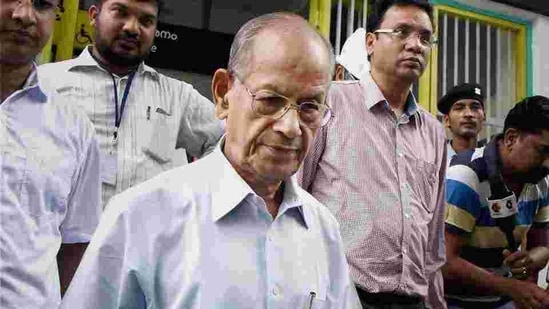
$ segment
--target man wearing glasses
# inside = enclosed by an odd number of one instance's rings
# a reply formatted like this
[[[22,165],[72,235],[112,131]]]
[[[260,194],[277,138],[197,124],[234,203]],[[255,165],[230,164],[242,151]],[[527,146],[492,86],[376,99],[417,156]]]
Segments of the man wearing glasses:
[[[226,120],[226,133],[212,154],[189,165],[166,172],[113,198],[106,208],[106,212],[69,289],[63,303],[64,308],[347,308],[359,306],[355,288],[350,279],[336,220],[323,206],[298,186],[294,174],[300,166],[318,129],[327,123],[331,112],[324,102],[335,64],[330,45],[299,16],[286,13],[275,13],[258,17],[245,24],[236,35],[231,50],[228,69],[219,69],[214,74],[212,88],[217,118]]]
[[[84,113],[72,108],[72,103],[44,91],[42,81],[37,75],[34,59],[44,47],[52,32],[58,0],[0,0],[0,309],[29,308],[59,308],[62,296],[99,221],[101,208],[100,197],[100,182],[99,149],[92,124]]]
[[[370,74],[361,81],[336,82],[331,86],[327,101],[332,110],[332,118],[328,125],[322,127],[302,168],[302,186],[331,210],[339,222],[352,277],[356,285],[364,308],[423,308],[427,305],[433,308],[445,308],[440,268],[445,263],[444,242],[444,181],[446,165],[446,150],[444,130],[435,118],[419,107],[410,89],[424,71],[435,40],[431,4],[422,0],[376,1],[373,13],[369,18],[369,31],[365,36],[367,53],[370,59]]]

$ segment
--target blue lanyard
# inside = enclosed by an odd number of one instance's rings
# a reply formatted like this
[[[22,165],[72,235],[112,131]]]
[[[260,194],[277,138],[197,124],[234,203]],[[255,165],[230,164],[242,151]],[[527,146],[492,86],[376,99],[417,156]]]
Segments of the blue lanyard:
[[[118,138],[118,129],[120,125],[129,92],[133,79],[135,76],[135,72],[132,72],[129,76],[128,81],[123,94],[122,100],[120,103],[120,112],[119,109],[118,91],[115,79],[113,74],[110,75],[113,81],[115,105],[115,128],[113,134],[113,143],[116,143]]]

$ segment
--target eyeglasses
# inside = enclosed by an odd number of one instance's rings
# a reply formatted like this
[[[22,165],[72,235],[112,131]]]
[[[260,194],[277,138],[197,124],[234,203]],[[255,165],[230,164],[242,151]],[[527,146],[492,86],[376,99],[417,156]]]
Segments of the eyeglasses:
[[[420,32],[414,30],[410,27],[399,27],[394,29],[379,29],[372,32],[375,34],[381,33],[385,33],[390,35],[402,42],[406,41],[413,35],[419,37],[420,43],[425,47],[431,47],[437,43],[437,38],[429,31],[418,31]]]
[[[256,114],[273,119],[279,119],[284,116],[289,109],[294,109],[298,111],[300,123],[311,128],[317,128],[326,125],[331,117],[331,109],[325,104],[312,101],[306,101],[295,103],[290,99],[273,91],[265,90],[260,90],[253,94],[245,84],[236,77],[252,98],[252,109]]]

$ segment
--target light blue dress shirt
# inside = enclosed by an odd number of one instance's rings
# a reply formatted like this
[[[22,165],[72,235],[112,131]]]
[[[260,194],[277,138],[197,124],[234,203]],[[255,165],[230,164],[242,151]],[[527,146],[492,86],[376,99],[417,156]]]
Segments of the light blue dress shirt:
[[[107,206],[97,231],[63,301],[62,308],[336,308],[360,308],[354,285],[350,279],[337,222],[328,210],[298,186],[294,176],[285,182],[283,202],[275,219],[268,213],[265,203],[235,171],[218,146],[212,154],[192,164],[171,170],[114,197]]]
[[[41,87],[34,68],[23,87],[6,98],[0,106],[0,309],[37,308],[57,308],[61,302],[58,266],[56,258],[61,244],[88,243],[99,222],[101,210],[99,149],[92,124],[84,112],[74,108],[73,104],[58,97],[46,94]]]

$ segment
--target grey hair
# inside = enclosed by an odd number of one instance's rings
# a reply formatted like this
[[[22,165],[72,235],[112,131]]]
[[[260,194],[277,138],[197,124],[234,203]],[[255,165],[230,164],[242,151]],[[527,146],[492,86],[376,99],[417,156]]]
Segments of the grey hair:
[[[323,43],[329,55],[330,67],[330,80],[333,76],[335,67],[335,57],[333,48],[330,42],[315,29],[302,17],[296,14],[287,12],[276,12],[259,16],[248,21],[238,31],[232,43],[229,56],[228,69],[229,73],[234,74],[239,74],[238,77],[245,80],[249,73],[246,69],[249,62],[254,41],[258,34],[267,29],[274,28],[280,29],[283,31],[298,31],[309,34]]]

